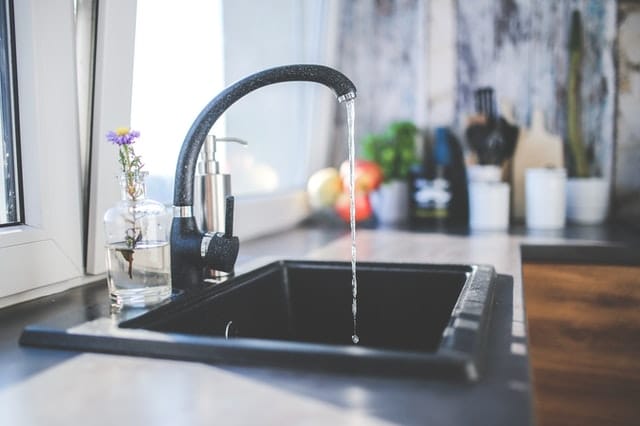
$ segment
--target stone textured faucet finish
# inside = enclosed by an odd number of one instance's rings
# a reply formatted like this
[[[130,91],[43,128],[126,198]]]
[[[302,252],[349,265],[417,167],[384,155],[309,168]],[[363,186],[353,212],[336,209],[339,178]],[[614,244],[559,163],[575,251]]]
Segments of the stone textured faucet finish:
[[[321,65],[300,64],[277,67],[258,72],[235,83],[223,91],[207,104],[195,120],[186,136],[181,149],[176,167],[174,191],[174,216],[171,232],[171,266],[173,287],[185,289],[199,286],[202,280],[202,272],[205,267],[227,272],[233,271],[239,248],[239,240],[228,232],[222,233],[203,233],[198,229],[193,213],[194,189],[194,180],[198,156],[207,134],[219,117],[234,103],[247,94],[259,88],[272,84],[291,81],[306,81],[320,83],[332,89],[340,102],[355,98],[357,89],[350,80],[337,70]],[[227,205],[227,209],[233,209],[232,199]]]

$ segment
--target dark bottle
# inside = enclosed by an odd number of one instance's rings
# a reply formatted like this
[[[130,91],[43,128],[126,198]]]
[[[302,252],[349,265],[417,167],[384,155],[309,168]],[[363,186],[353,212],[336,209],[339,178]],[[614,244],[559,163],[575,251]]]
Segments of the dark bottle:
[[[436,148],[438,141],[438,132],[436,132],[436,140],[434,141],[427,137],[424,141],[422,163],[414,168],[410,176],[409,188],[410,224],[414,227],[435,227],[443,224],[447,214],[447,209],[450,198],[446,183],[442,179],[438,179],[438,175],[441,171],[441,167],[437,167],[436,154],[440,152]]]
[[[462,226],[466,224],[468,219],[468,204],[466,180],[462,149],[453,135],[444,126],[436,129],[434,143],[425,142],[422,164],[412,170],[410,177],[409,193],[410,203],[410,224],[414,227],[435,228],[443,226]]]
[[[449,181],[452,196],[449,205],[447,224],[451,227],[460,228],[468,226],[469,214],[468,188],[466,170],[464,155],[461,144],[451,132],[447,132],[447,142],[449,149],[449,163],[445,170],[445,178]]]

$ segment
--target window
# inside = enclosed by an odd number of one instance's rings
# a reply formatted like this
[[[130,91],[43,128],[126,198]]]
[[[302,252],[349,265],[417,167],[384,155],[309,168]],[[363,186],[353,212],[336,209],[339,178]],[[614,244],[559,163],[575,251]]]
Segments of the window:
[[[171,0],[137,0],[131,124],[143,133],[139,146],[150,174],[149,195],[171,205],[175,164],[179,150],[187,131],[204,106],[226,86],[252,73],[269,67],[291,63],[325,62],[322,40],[327,31],[328,3],[281,0],[267,2],[207,0],[191,0],[178,9]],[[253,93],[230,108],[213,130],[218,136],[236,136],[249,141],[249,147],[221,144],[219,148],[222,172],[231,173],[235,196],[276,193],[304,187],[311,158],[310,128],[314,98],[324,95],[326,90],[307,83],[290,83],[285,85],[267,87]],[[167,31],[167,22],[171,22],[172,31]]]
[[[269,67],[293,63],[311,63],[332,64],[334,27],[337,23],[337,1],[276,0],[261,2],[250,0],[192,0],[181,2],[179,6],[172,0],[100,1],[97,50],[92,167],[92,196],[89,235],[93,247],[88,256],[87,267],[90,274],[104,271],[101,215],[117,197],[113,176],[116,172],[114,152],[102,141],[107,130],[129,124],[141,132],[140,150],[151,174],[148,195],[169,204],[172,200],[173,178],[178,152],[188,130],[198,113],[224,87],[248,75]],[[231,145],[221,153],[222,168],[232,174],[232,188],[236,198],[235,231],[244,240],[295,225],[308,214],[304,189],[307,177],[328,162],[330,128],[337,103],[331,91],[323,87],[307,83],[288,83],[261,88],[237,102],[223,115],[224,123],[216,123],[215,135],[240,137],[250,142],[247,148]],[[119,64],[116,70],[109,64]]]
[[[142,134],[136,149],[143,157],[148,174],[148,196],[171,206],[173,195],[173,183],[176,161],[183,140],[194,119],[213,96],[223,89],[222,18],[221,2],[217,0],[191,0],[177,8],[174,0],[137,0],[131,107],[131,125]],[[171,22],[172,31],[167,31],[167,22]]]
[[[137,12],[146,16],[159,0],[113,0],[97,2],[90,0],[1,0],[6,33],[0,33],[5,63],[0,62],[2,124],[2,151],[0,195],[0,269],[3,279],[0,288],[0,306],[83,283],[89,275],[104,272],[103,213],[118,197],[118,187],[114,182],[118,162],[112,146],[103,141],[108,130],[131,123],[148,138],[144,143],[167,145],[165,158],[157,161],[149,151],[152,172],[165,177],[173,174],[176,160],[170,150],[177,150],[192,120],[185,118],[172,141],[157,141],[160,135],[168,135],[166,117],[147,124],[137,100],[153,97],[135,91],[132,117],[132,87],[136,73],[144,68],[133,60],[139,54],[136,37]],[[318,85],[292,83],[261,89],[234,105],[224,117],[227,123],[215,132],[248,139],[252,146],[245,150],[229,150],[222,155],[233,176],[234,193],[239,194],[236,209],[236,229],[242,240],[293,225],[307,214],[303,187],[308,175],[328,161],[328,134],[337,102],[330,91]],[[278,0],[267,2],[244,0],[184,1],[178,7],[174,1],[164,1],[164,6],[192,10],[179,21],[185,28],[176,30],[178,11],[172,14],[171,33],[185,33],[196,21],[194,10],[198,5],[212,10],[205,34],[191,33],[194,38],[208,37],[212,47],[205,61],[195,65],[190,56],[183,61],[181,74],[168,78],[153,101],[174,109],[183,107],[179,94],[167,92],[182,87],[198,112],[220,89],[236,80],[267,67],[289,63],[332,63],[332,32],[337,22],[337,2],[329,0],[308,1]],[[183,85],[185,79],[197,74],[204,76],[211,70],[211,81],[200,82],[202,94]],[[11,74],[10,60],[11,20],[13,16],[15,73]],[[249,176],[254,170],[269,170],[275,178],[269,181]],[[83,143],[87,122],[92,142],[89,156]],[[90,64],[93,49],[92,20],[97,18],[95,40],[95,64]],[[95,70],[95,76],[79,75],[76,67]],[[83,190],[90,186],[88,205],[83,209]],[[93,106],[86,106],[93,87]],[[12,103],[10,82],[15,83]],[[200,42],[181,40],[181,45]],[[275,114],[265,119],[264,110]],[[246,164],[263,166],[242,169]],[[90,62],[78,65],[76,58]],[[18,135],[20,154],[16,156]],[[77,36],[86,43],[75,43]]]
[[[82,247],[82,217],[78,127],[75,71],[73,3],[65,0],[38,1],[32,0],[21,0],[5,3],[6,11],[12,12],[15,31],[15,76],[17,101],[15,118],[19,118],[22,201],[24,208],[19,223],[0,228],[0,269],[3,278],[0,287],[0,296],[17,295],[0,300],[0,305],[10,304],[20,299],[22,293],[46,286],[55,285],[57,290],[79,284],[83,276]]]
[[[14,119],[15,114],[14,91],[13,37],[11,24],[12,18],[7,1],[0,1],[0,109],[1,113],[0,126],[0,134],[2,138],[0,145],[0,173],[4,180],[0,184],[0,225],[15,224],[21,220],[16,167],[17,152]]]

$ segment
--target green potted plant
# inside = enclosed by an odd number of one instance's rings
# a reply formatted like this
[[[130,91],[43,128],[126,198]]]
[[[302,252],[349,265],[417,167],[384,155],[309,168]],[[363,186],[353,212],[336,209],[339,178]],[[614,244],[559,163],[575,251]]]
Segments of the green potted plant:
[[[583,136],[581,119],[581,80],[583,45],[582,25],[579,11],[575,10],[572,16],[569,41],[569,59],[567,109],[567,162],[568,174],[566,198],[567,217],[569,221],[582,224],[598,224],[605,220],[608,212],[609,198],[609,183],[605,178],[599,177],[593,152],[585,142]]]
[[[371,200],[374,211],[379,221],[384,224],[401,222],[407,218],[408,208],[408,184],[407,180],[411,167],[418,162],[415,141],[418,131],[417,127],[412,123],[407,121],[398,121],[390,124],[384,134],[372,134],[365,136],[361,142],[361,155],[363,159],[374,162],[381,167],[383,175],[383,184],[371,194]]]

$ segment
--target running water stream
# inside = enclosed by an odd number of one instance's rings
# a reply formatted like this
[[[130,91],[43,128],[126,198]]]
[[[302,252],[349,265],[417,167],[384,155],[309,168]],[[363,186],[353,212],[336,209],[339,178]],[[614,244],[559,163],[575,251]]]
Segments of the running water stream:
[[[351,241],[351,259],[352,281],[352,305],[353,327],[352,341],[355,345],[360,341],[357,333],[357,294],[358,290],[357,286],[356,267],[356,245],[355,200],[355,137],[354,133],[355,107],[355,100],[353,99],[346,102],[348,135],[349,180],[350,196],[350,219]]]

